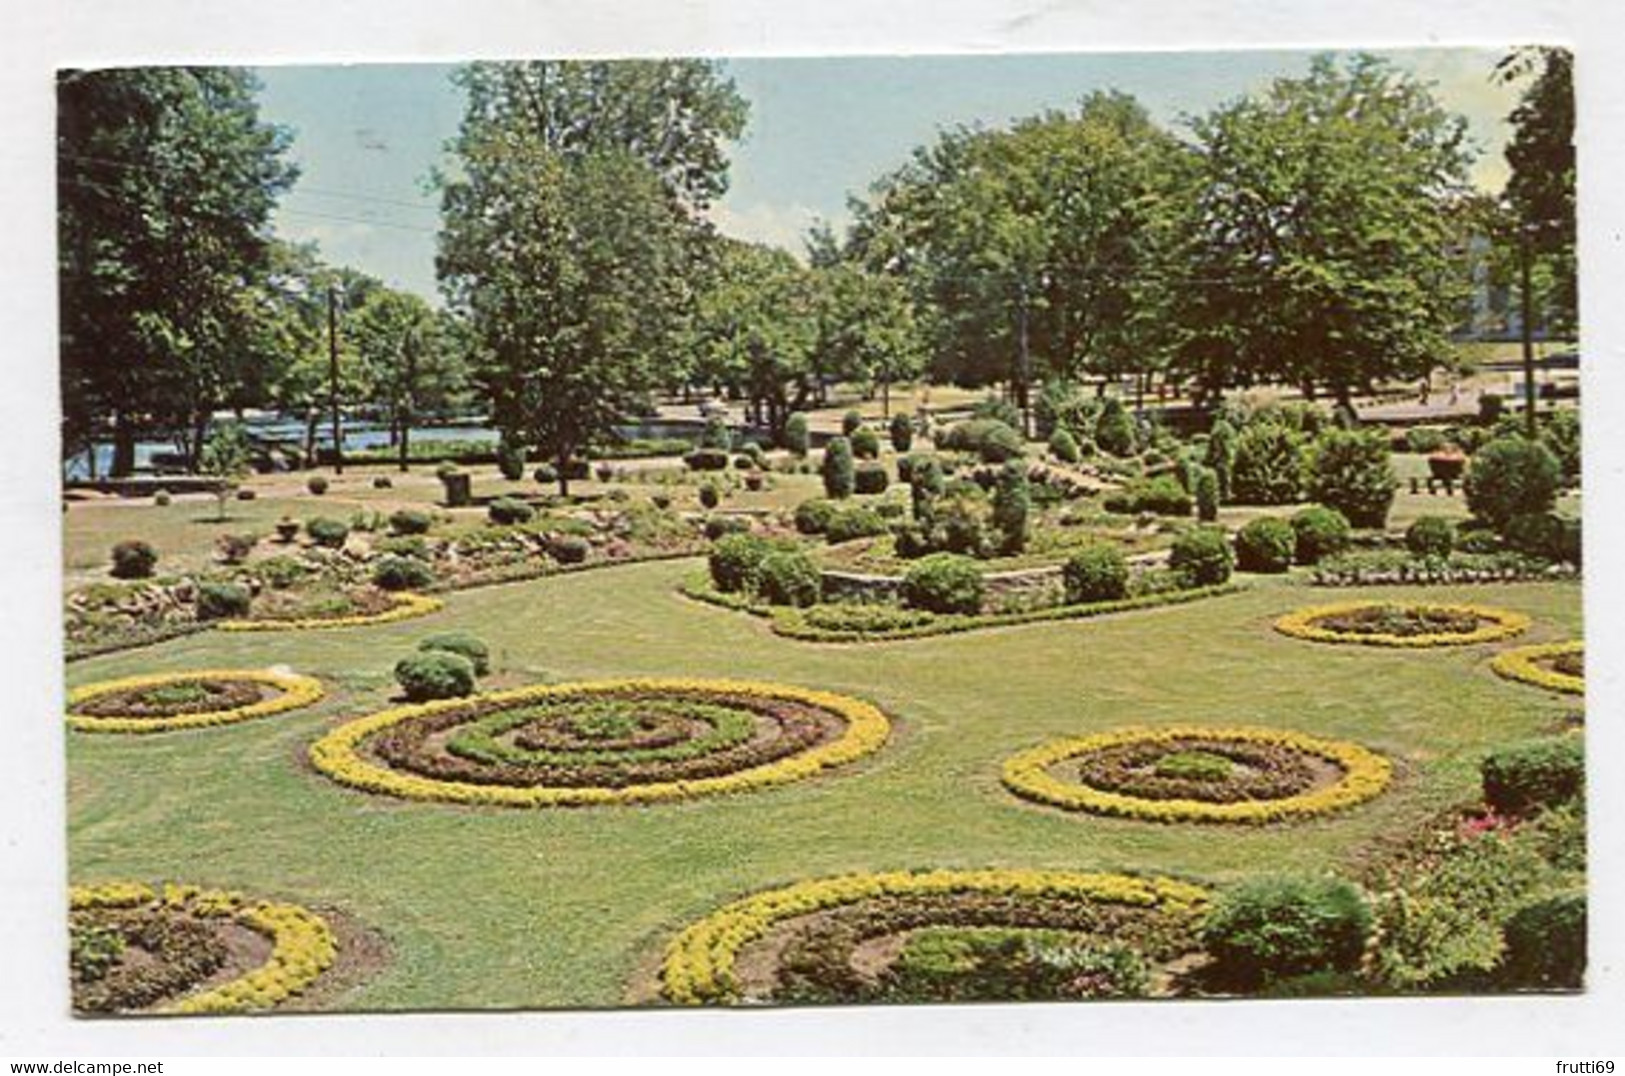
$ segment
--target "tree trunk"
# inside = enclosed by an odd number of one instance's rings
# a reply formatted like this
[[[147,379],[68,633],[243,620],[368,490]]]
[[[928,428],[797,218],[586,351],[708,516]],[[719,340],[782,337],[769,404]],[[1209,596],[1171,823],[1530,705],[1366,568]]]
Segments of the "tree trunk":
[[[559,493],[562,498],[569,498],[569,477],[568,472],[573,453],[569,448],[560,448],[556,461]]]
[[[210,411],[200,408],[194,415],[191,432],[191,439],[187,449],[187,455],[190,471],[197,472],[201,463],[201,455],[210,420]]]
[[[409,468],[410,450],[409,446],[410,422],[403,416],[400,425],[398,471],[402,473],[408,472]]]
[[[127,477],[133,473],[135,462],[135,431],[126,412],[121,410],[114,413],[114,450],[109,472],[110,477],[117,478]]]
[[[890,393],[890,384],[889,380],[883,380],[881,383],[882,392],[883,418],[889,421],[890,415],[890,405],[889,401]]]
[[[320,413],[315,407],[307,408],[303,465],[306,469],[316,466],[316,442]]]

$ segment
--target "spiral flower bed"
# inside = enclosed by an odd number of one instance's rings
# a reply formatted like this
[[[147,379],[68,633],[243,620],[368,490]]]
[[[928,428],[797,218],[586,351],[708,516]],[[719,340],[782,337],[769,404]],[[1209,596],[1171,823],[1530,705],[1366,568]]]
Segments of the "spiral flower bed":
[[[1527,630],[1531,620],[1521,613],[1480,605],[1411,604],[1364,601],[1329,604],[1301,609],[1277,619],[1274,628],[1285,635],[1317,642],[1392,647],[1436,647],[1470,645],[1513,637]]]
[[[1354,743],[1317,739],[1294,732],[1257,728],[1176,727],[1161,729],[1132,729],[1049,742],[1011,757],[1003,766],[1003,782],[1017,796],[1070,810],[1160,822],[1262,823],[1321,814],[1359,804],[1381,793],[1391,781],[1392,766],[1385,758]]]
[[[1195,948],[1190,934],[1207,894],[1201,888],[1169,879],[1040,870],[941,870],[854,875],[801,882],[734,901],[684,930],[668,947],[660,974],[662,997],[677,1004],[726,1004],[757,1001],[929,1001],[1029,997],[1126,996],[1144,990],[1143,961],[1164,961]],[[947,947],[976,955],[946,968],[932,956]]]
[[[754,682],[673,679],[608,681],[532,687],[386,710],[343,725],[312,745],[309,758],[320,771],[344,784],[367,791],[420,800],[525,807],[657,802],[768,786],[806,778],[874,752],[887,741],[891,725],[872,705],[836,694]]]
[[[319,915],[296,905],[253,900],[238,893],[207,890],[187,885],[152,887],[138,882],[73,887],[70,891],[74,1009],[81,1012],[110,1013],[133,1012],[175,1014],[246,1012],[271,1008],[308,988],[335,960],[338,948],[332,930]],[[260,950],[269,949],[257,963],[247,964],[242,934],[257,936]]]
[[[389,604],[381,611],[362,615],[279,619],[244,619],[223,621],[218,625],[222,630],[234,632],[262,632],[308,630],[374,625],[425,616],[442,608],[443,604],[439,599],[409,592],[392,592],[381,596]]]
[[[1492,670],[1502,677],[1565,693],[1583,694],[1585,690],[1584,671],[1584,641],[1567,642],[1521,647],[1503,651],[1494,658],[1491,664]]]
[[[69,692],[66,718],[70,727],[80,731],[137,734],[229,724],[309,706],[323,698],[324,690],[317,679],[288,672],[230,669],[139,676],[85,685]]]

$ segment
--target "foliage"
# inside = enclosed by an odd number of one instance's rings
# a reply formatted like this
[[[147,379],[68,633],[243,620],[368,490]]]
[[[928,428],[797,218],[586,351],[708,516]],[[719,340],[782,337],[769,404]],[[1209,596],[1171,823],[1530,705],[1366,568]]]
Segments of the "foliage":
[[[389,518],[389,524],[392,531],[399,535],[417,535],[426,534],[432,526],[432,516],[422,509],[402,508],[392,513]]]
[[[319,546],[331,548],[338,548],[343,546],[349,534],[349,525],[342,521],[326,517],[313,517],[305,523],[306,534]]]
[[[1135,480],[1120,491],[1106,495],[1101,506],[1111,513],[1133,514],[1147,512],[1176,517],[1188,517],[1192,509],[1192,496],[1172,477],[1165,474],[1152,478]]]
[[[204,580],[197,584],[196,610],[199,620],[213,620],[247,615],[250,605],[250,593],[248,587],[235,583]]]
[[[1270,422],[1259,422],[1247,426],[1237,437],[1230,469],[1230,500],[1240,504],[1259,505],[1291,504],[1301,500],[1307,475],[1307,463],[1305,445],[1301,434],[1287,426]]]
[[[1513,516],[1504,526],[1504,536],[1507,547],[1528,556],[1554,563],[1565,562],[1578,566],[1582,558],[1581,523],[1577,520],[1546,513]]]
[[[802,607],[815,605],[820,600],[822,583],[820,571],[809,555],[803,550],[781,550],[768,553],[763,557],[757,569],[759,578],[758,589],[762,596],[769,604]]]
[[[911,607],[941,614],[974,614],[980,611],[984,596],[985,585],[980,571],[972,559],[952,553],[937,553],[923,558],[911,566],[903,579],[901,591],[905,603]]]
[[[434,575],[429,565],[419,558],[392,554],[386,554],[375,561],[370,575],[374,585],[388,591],[414,590],[426,587],[434,581]]]
[[[1228,502],[1231,498],[1231,477],[1237,438],[1236,429],[1221,416],[1213,423],[1205,450],[1205,462],[1216,474],[1220,502]]]
[[[1561,410],[1550,415],[1540,428],[1539,440],[1552,454],[1557,461],[1564,481],[1572,484],[1580,481],[1582,462],[1582,441],[1580,421],[1580,412],[1578,408]]]
[[[823,534],[827,529],[831,520],[839,510],[839,506],[833,501],[825,499],[810,499],[797,505],[794,515],[794,521],[797,531],[803,534]]]
[[[1137,431],[1132,417],[1117,397],[1111,395],[1105,401],[1094,428],[1094,440],[1101,450],[1115,456],[1126,457],[1134,455],[1138,448]]]
[[[1448,558],[1454,549],[1455,539],[1455,526],[1449,519],[1438,516],[1420,516],[1405,531],[1405,546],[1413,554],[1421,557]]]
[[[698,498],[701,505],[707,509],[715,509],[721,502],[721,491],[717,483],[713,481],[708,481],[701,484],[698,490]]]
[[[1559,332],[1573,329],[1577,319],[1575,181],[1573,54],[1563,47],[1537,46],[1512,50],[1497,66],[1497,77],[1507,83],[1532,75],[1522,90],[1518,103],[1507,118],[1514,132],[1504,151],[1510,169],[1505,194],[1517,226],[1528,229],[1531,244],[1551,279],[1544,302],[1547,329]]]
[[[1291,524],[1295,534],[1294,559],[1299,565],[1314,565],[1329,557],[1338,555],[1348,548],[1351,538],[1351,528],[1347,517],[1339,510],[1321,505],[1311,505],[1292,515]]]
[[[1296,531],[1288,521],[1274,517],[1258,517],[1247,522],[1238,532],[1235,544],[1237,567],[1244,572],[1279,573],[1287,571],[1293,561],[1297,539]]]
[[[1048,446],[1052,454],[1063,463],[1076,464],[1082,461],[1082,453],[1081,448],[1076,438],[1068,428],[1058,426],[1050,436]]]
[[[850,441],[845,437],[834,437],[826,445],[821,469],[826,495],[832,499],[842,499],[851,496],[854,491],[855,477],[853,455]]]
[[[461,654],[442,650],[432,650],[409,655],[400,659],[394,667],[394,676],[405,698],[410,701],[422,701],[462,697],[472,693],[475,685],[475,667],[469,659]]]
[[[892,416],[889,423],[889,438],[894,451],[901,454],[909,452],[912,448],[914,436],[914,429],[913,424],[908,415],[900,412]]]
[[[1214,468],[1202,465],[1197,472],[1192,491],[1196,506],[1197,517],[1200,522],[1212,523],[1217,520],[1221,496],[1218,475]]]
[[[1063,567],[1063,578],[1065,589],[1065,600],[1070,604],[1120,600],[1126,596],[1129,572],[1125,557],[1117,546],[1108,542],[1094,542],[1074,554]]]
[[[1234,554],[1228,536],[1221,527],[1198,526],[1180,534],[1171,546],[1168,564],[1171,569],[1183,576],[1189,586],[1213,586],[1227,582],[1234,566]]]
[[[426,636],[418,642],[418,649],[425,652],[440,651],[459,654],[468,660],[477,676],[484,676],[490,672],[490,649],[485,641],[469,632],[452,631]]]
[[[772,544],[762,537],[746,534],[729,534],[715,542],[708,556],[708,566],[711,577],[718,590],[728,593],[735,592],[749,594],[756,592],[763,561],[772,550]]]
[[[491,501],[487,507],[489,519],[493,523],[499,525],[511,525],[529,522],[534,517],[534,510],[530,504],[515,498],[503,496]]]
[[[1358,964],[1372,926],[1372,913],[1361,893],[1349,883],[1334,879],[1281,876],[1254,879],[1219,893],[1202,926],[1203,945],[1212,956],[1211,976],[1219,985],[1241,990],[1256,989],[1286,978],[1320,972],[1353,970]]]
[[[1031,491],[1025,468],[1019,461],[1010,461],[1000,470],[992,499],[991,524],[998,537],[998,550],[1005,555],[1013,555],[1022,551],[1027,544],[1031,509]]]
[[[855,493],[869,495],[883,493],[889,484],[889,474],[885,464],[871,458],[858,463],[854,469],[853,480]]]
[[[111,554],[111,576],[120,579],[134,579],[147,578],[152,575],[159,556],[157,552],[151,544],[139,539],[129,539],[117,543],[113,546]]]
[[[1321,434],[1313,444],[1310,454],[1309,493],[1315,501],[1342,512],[1353,527],[1383,527],[1395,496],[1397,481],[1392,467],[1387,440],[1380,432],[1332,429]]]
[[[839,506],[826,524],[824,534],[828,541],[833,544],[887,534],[889,527],[884,517],[867,505]]]
[[[1511,815],[1525,815],[1564,804],[1582,796],[1584,787],[1584,751],[1580,737],[1559,736],[1527,741],[1497,749],[1484,758],[1481,769],[1485,802],[1495,811]]]
[[[306,481],[306,488],[312,495],[319,496],[325,495],[329,487],[329,481],[325,476],[319,475],[311,475]]]
[[[1013,428],[995,419],[973,419],[951,425],[939,438],[940,447],[952,451],[972,452],[978,455],[984,463],[1000,463],[1017,458],[1024,454],[1024,446],[1020,434]]]
[[[504,440],[499,441],[496,455],[499,473],[506,481],[515,482],[522,480],[525,464],[525,454],[523,446]]]
[[[804,458],[808,454],[810,441],[806,414],[798,411],[790,414],[786,420],[784,434],[785,447],[795,456]]]
[[[1586,965],[1587,937],[1587,900],[1584,892],[1571,892],[1540,899],[1522,907],[1507,920],[1504,929],[1505,948],[1496,976],[1504,986],[1516,989],[1580,989]]]
[[[1549,512],[1556,500],[1560,474],[1559,462],[1545,446],[1516,436],[1493,439],[1472,456],[1464,484],[1467,505],[1475,516],[1502,533],[1513,518],[1528,515],[1541,515]]]

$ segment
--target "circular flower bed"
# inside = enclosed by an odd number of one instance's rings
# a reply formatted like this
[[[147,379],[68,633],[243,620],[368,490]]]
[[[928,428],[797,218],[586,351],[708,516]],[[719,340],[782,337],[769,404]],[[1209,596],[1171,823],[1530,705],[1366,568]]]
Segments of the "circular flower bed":
[[[1071,810],[1146,820],[1261,823],[1325,813],[1363,802],[1382,792],[1391,780],[1391,764],[1384,758],[1354,743],[1320,740],[1294,732],[1257,728],[1174,727],[1162,729],[1132,729],[1050,742],[1011,757],[1003,767],[1003,781],[1010,790],[1026,799]],[[1060,772],[1069,764],[1076,764],[1071,773]]]
[[[222,630],[239,632],[287,631],[374,625],[423,616],[441,609],[443,604],[439,599],[409,592],[380,592],[377,599],[381,607],[379,611],[356,615],[325,617],[307,617],[284,619],[243,619],[222,621],[219,625]]]
[[[338,951],[333,933],[324,919],[299,906],[252,900],[236,893],[204,890],[194,886],[116,883],[70,889],[71,965],[74,1009],[84,1013],[225,1013],[268,1009],[309,987],[333,962]]]
[[[722,1004],[754,1001],[841,1002],[896,1001],[1028,1000],[1141,995],[1148,989],[1150,963],[1170,960],[1195,948],[1192,931],[1207,894],[1200,888],[1168,879],[1039,870],[940,870],[855,875],[802,882],[737,900],[687,928],[668,947],[660,974],[662,996],[678,1004]]]
[[[1274,627],[1283,634],[1319,642],[1398,647],[1429,647],[1471,645],[1517,636],[1528,628],[1531,620],[1520,613],[1478,605],[1407,604],[1367,601],[1332,604],[1300,609],[1278,619]]]
[[[1496,656],[1491,664],[1492,671],[1505,678],[1520,681],[1564,693],[1583,694],[1585,690],[1584,673],[1584,641],[1566,642],[1522,647],[1506,650]]]
[[[840,695],[763,683],[697,680],[624,680],[533,687],[391,709],[343,725],[314,744],[309,755],[317,768],[339,782],[361,789],[413,799],[512,806],[586,805],[671,800],[795,781],[877,751],[889,736],[889,722],[875,706]]]
[[[223,725],[309,706],[324,697],[322,685],[316,679],[287,672],[233,669],[147,675],[89,684],[68,692],[67,721],[72,728],[85,732],[146,733]]]

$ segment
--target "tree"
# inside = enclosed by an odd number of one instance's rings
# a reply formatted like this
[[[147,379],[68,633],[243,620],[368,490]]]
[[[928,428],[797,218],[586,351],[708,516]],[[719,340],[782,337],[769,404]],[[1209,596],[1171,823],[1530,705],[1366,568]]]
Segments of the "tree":
[[[239,423],[230,422],[217,425],[209,435],[200,452],[199,471],[216,479],[217,519],[224,522],[226,502],[252,469],[251,447],[245,432]]]
[[[382,287],[370,294],[348,322],[348,330],[369,388],[367,399],[383,408],[388,418],[391,443],[399,449],[399,471],[409,469],[411,424],[424,412],[445,409],[456,397],[466,377],[462,355],[444,319],[418,296]]]
[[[818,332],[816,365],[821,376],[855,380],[880,387],[884,416],[890,417],[890,385],[918,376],[924,367],[924,347],[912,303],[904,285],[896,278],[866,271],[852,264],[837,264],[815,271],[818,288]]]
[[[1518,224],[1527,234],[1551,279],[1543,304],[1549,326],[1560,331],[1572,331],[1577,323],[1574,110],[1571,51],[1553,46],[1514,49],[1497,64],[1495,75],[1503,84],[1527,80],[1517,105],[1507,118],[1514,131],[1504,151],[1510,170],[1504,197]]]

